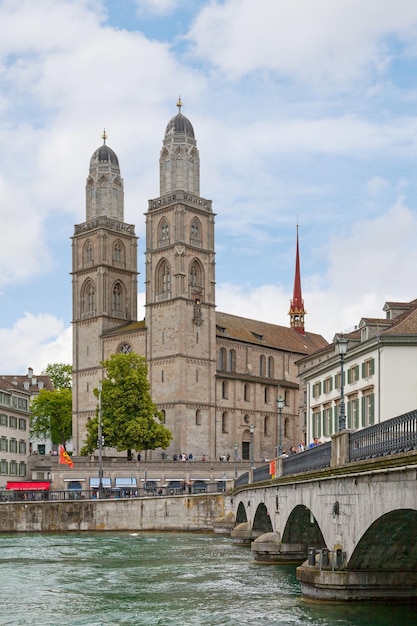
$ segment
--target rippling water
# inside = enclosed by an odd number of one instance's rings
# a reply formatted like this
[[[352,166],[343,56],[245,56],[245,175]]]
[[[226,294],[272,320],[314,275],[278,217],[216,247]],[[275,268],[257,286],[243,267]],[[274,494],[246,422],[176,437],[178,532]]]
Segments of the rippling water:
[[[212,626],[245,624],[295,626],[299,625],[320,626],[414,626],[417,622],[416,608],[405,605],[376,604],[332,605],[310,604],[302,600],[295,576],[295,567],[254,564],[249,548],[234,545],[229,538],[213,535],[182,533],[109,533],[67,534],[0,535],[0,624],[13,626],[40,624],[47,626],[159,625],[186,624],[198,626]]]

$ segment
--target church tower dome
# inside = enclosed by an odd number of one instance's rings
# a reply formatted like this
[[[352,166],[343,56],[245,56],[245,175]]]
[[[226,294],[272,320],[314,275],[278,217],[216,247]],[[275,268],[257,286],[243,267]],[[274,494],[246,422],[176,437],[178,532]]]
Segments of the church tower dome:
[[[105,130],[102,136],[103,140],[103,144],[94,152],[90,160],[89,175],[87,179],[86,190],[86,217],[87,221],[103,216],[115,219],[119,221],[124,221],[124,200],[123,181],[120,175],[120,170],[118,158],[114,151],[106,144],[107,136]]]
[[[199,196],[200,192],[200,167],[199,154],[192,124],[181,112],[182,106],[181,97],[177,103],[178,111],[177,115],[171,118],[167,125],[160,155],[160,196],[170,195],[180,190]]]

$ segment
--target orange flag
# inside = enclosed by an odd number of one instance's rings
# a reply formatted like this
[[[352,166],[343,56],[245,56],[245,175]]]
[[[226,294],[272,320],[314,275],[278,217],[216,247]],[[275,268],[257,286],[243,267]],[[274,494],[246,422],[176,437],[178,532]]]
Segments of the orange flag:
[[[64,446],[60,445],[59,450],[59,464],[66,464],[73,468],[74,464],[70,456],[65,449]]]

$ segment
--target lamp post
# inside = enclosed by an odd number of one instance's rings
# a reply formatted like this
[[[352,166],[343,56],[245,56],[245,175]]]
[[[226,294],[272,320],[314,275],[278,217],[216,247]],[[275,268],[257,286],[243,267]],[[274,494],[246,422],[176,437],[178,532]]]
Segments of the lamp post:
[[[250,466],[252,470],[254,467],[254,434],[255,426],[251,423],[249,427],[250,435]]]
[[[284,400],[281,395],[280,395],[277,400],[278,418],[278,437],[277,456],[279,457],[281,456],[283,452],[282,447],[282,412],[284,405]]]
[[[102,421],[102,381],[99,381],[98,386],[98,398],[99,402],[98,407],[98,450],[99,472],[99,484],[98,495],[99,499],[103,499],[103,461],[102,457],[103,449],[103,444]]]
[[[340,400],[339,423],[339,432],[346,429],[346,416],[345,412],[344,391],[344,358],[347,352],[348,340],[342,335],[338,335],[336,342],[336,351],[340,358]]]
[[[238,471],[238,443],[236,443],[234,444],[235,460],[235,470],[234,474],[236,480],[237,479]]]

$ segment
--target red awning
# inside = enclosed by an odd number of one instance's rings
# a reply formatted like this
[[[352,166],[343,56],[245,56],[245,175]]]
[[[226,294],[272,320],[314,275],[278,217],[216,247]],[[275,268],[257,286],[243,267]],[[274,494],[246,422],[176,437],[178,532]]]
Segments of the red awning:
[[[36,481],[32,482],[28,481],[27,482],[23,481],[8,481],[6,485],[6,490],[17,490],[22,491],[20,490],[31,491],[45,491],[50,489],[50,482]]]

